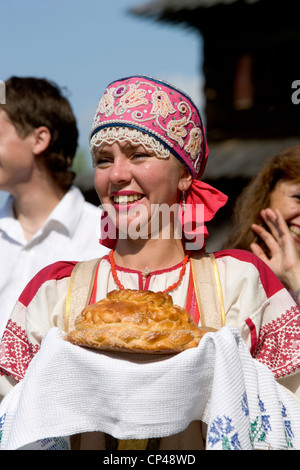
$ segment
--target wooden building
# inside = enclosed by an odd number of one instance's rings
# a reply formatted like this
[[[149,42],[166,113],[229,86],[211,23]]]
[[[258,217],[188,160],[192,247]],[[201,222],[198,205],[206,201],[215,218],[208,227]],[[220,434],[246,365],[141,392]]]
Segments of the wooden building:
[[[229,196],[229,202],[226,209],[222,209],[211,228],[213,233],[218,228],[217,235],[212,239],[210,249],[216,249],[221,246],[226,233],[231,212],[236,196],[266,160],[287,146],[300,144],[300,105],[292,99],[300,85],[300,29],[297,14],[298,0],[158,0],[140,4],[131,7],[130,14],[160,22],[169,22],[175,26],[179,24],[197,30],[203,39],[203,71],[205,82],[204,90],[206,101],[205,114],[210,156],[205,174],[205,180],[222,190]]]

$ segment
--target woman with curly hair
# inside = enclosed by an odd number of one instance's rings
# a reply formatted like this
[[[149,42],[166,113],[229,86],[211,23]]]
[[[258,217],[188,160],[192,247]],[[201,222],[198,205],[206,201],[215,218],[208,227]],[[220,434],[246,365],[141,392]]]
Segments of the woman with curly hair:
[[[250,250],[264,261],[268,265],[287,288],[291,290],[298,302],[300,297],[300,146],[294,146],[283,150],[267,162],[244,190],[238,199],[234,211],[233,222],[233,231],[227,242],[226,247]]]

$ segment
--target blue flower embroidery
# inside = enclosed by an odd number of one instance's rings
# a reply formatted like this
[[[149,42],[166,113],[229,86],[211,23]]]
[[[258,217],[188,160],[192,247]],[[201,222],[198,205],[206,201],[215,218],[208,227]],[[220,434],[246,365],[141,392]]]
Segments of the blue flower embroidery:
[[[3,428],[5,420],[6,414],[4,414],[4,415],[0,417],[0,442],[1,444],[2,436]]]
[[[224,415],[223,417],[217,417],[212,423],[210,429],[208,441],[213,446],[220,442],[222,443],[222,449],[225,450],[231,450],[229,449],[240,450],[241,448],[240,443],[238,437],[238,433],[230,434],[234,431],[234,427],[232,425],[232,421],[229,417]]]
[[[281,402],[280,401],[281,407],[281,413],[283,418],[285,429],[285,434],[286,438],[287,446],[288,447],[292,448],[293,446],[292,440],[294,436],[294,434],[292,430],[291,421],[288,419],[287,412],[285,405]]]
[[[249,410],[247,396],[245,391],[244,394],[243,394],[241,403],[242,409],[244,412],[245,416],[248,416],[249,414]]]
[[[208,441],[212,446],[212,447],[221,442],[223,450],[240,450],[241,446],[238,435],[232,422],[232,419],[225,415],[222,417],[217,417],[212,423],[210,427]],[[260,413],[255,419],[250,422],[249,436],[252,447],[255,448],[255,442],[265,442],[268,432],[271,431],[270,417],[267,413],[267,411],[263,402],[258,395],[258,402]],[[241,409],[247,418],[249,415],[249,409],[246,391],[242,396],[241,403]]]

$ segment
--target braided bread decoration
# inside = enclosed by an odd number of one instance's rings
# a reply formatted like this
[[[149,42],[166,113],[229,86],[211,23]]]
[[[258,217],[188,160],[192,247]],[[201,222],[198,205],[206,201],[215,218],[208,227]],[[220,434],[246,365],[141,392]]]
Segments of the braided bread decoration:
[[[68,334],[66,339],[74,344],[104,350],[109,350],[158,354],[164,354],[177,353],[189,348],[196,347],[207,330],[197,326],[186,310],[173,304],[172,296],[160,292],[144,291],[125,289],[111,291],[106,298],[94,304],[86,306],[75,321],[75,329]]]

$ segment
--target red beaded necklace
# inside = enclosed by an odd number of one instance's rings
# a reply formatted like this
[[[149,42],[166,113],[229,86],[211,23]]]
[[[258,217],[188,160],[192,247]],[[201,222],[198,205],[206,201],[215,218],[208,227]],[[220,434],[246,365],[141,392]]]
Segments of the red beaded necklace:
[[[186,269],[186,265],[188,261],[190,256],[190,252],[188,252],[185,256],[182,263],[182,267],[180,272],[178,281],[176,282],[166,289],[161,292],[166,293],[167,293],[175,289],[180,283],[185,273]],[[109,254],[109,260],[111,267],[113,277],[115,282],[121,291],[122,290],[126,288],[123,286],[118,278],[116,267],[113,254],[114,254],[114,250],[111,250]]]

